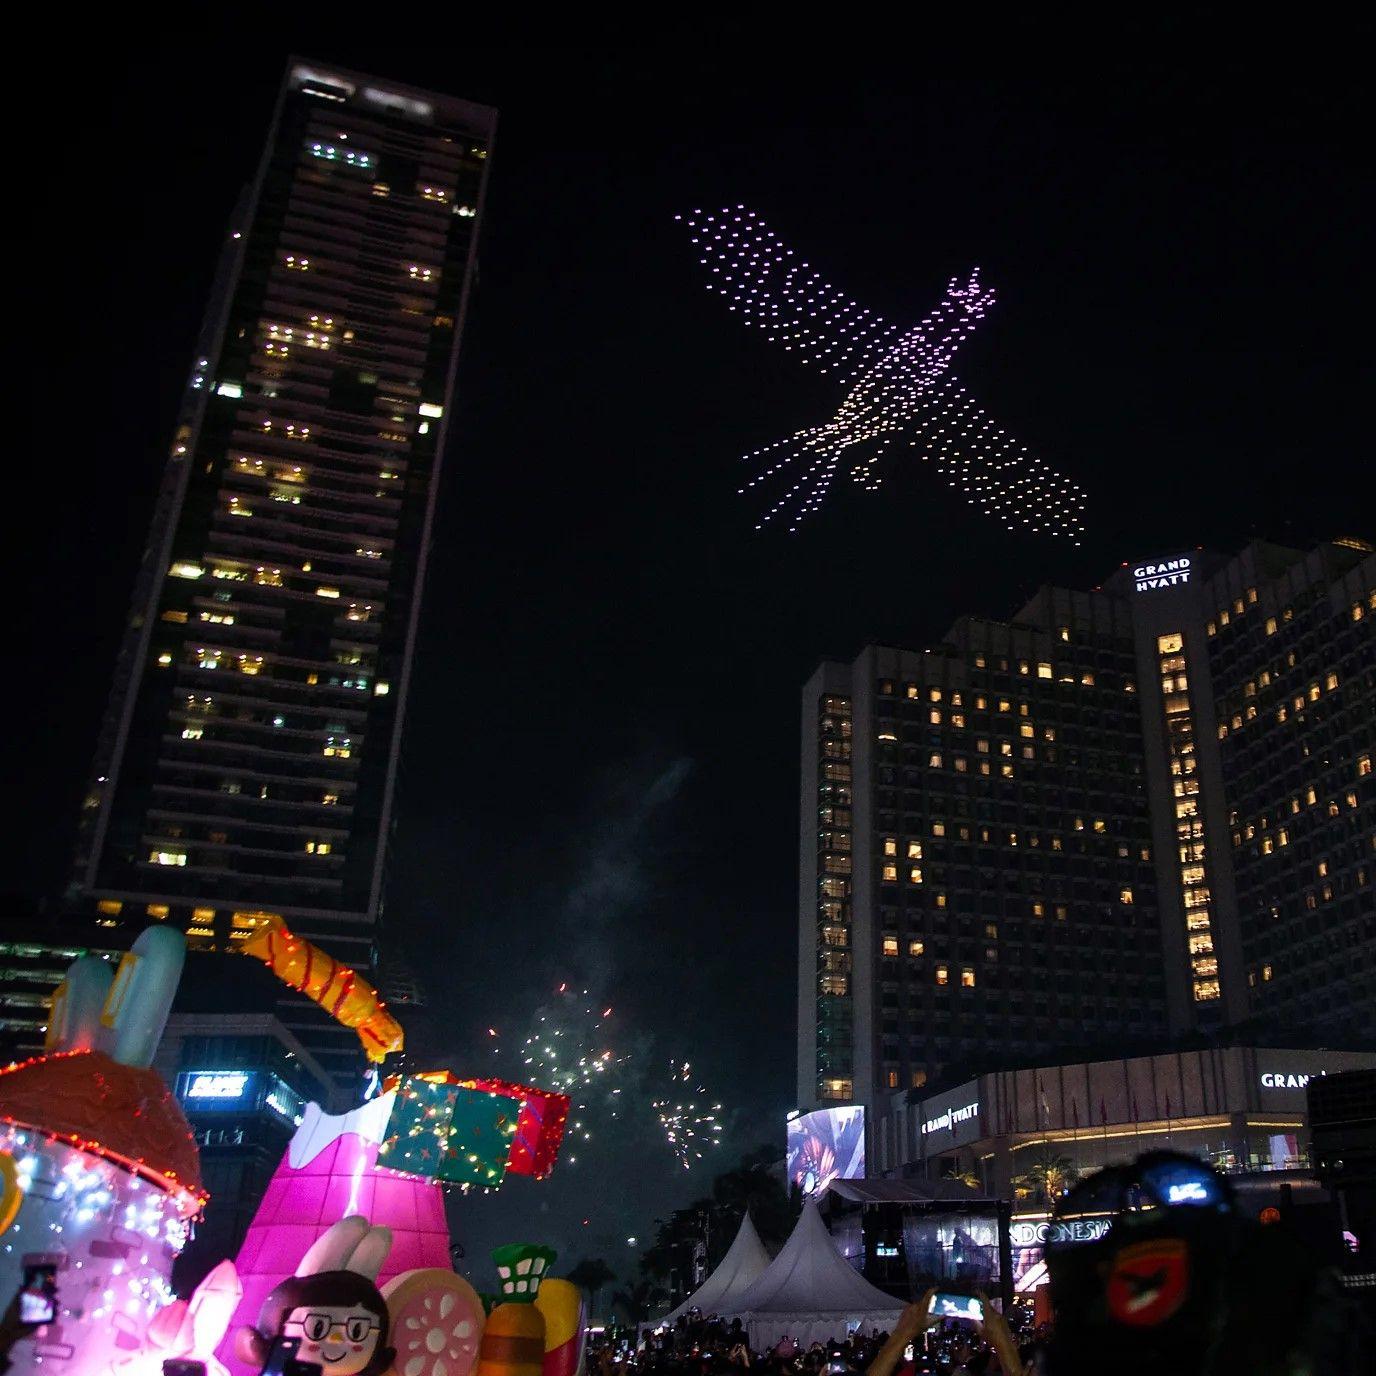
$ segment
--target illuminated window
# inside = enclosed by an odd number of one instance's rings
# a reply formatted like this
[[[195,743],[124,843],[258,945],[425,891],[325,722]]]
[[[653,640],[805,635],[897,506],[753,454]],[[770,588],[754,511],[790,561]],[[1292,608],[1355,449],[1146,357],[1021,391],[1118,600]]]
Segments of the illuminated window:
[[[946,826],[944,822],[938,821],[932,821],[932,834],[937,837],[944,837],[946,834]],[[1369,768],[1364,772],[1370,772]],[[1363,771],[1359,770],[1359,774]]]
[[[1129,887],[1120,888],[1119,899],[1120,904],[1127,905],[1132,905],[1134,900],[1133,897],[1133,890]]]
[[[1047,662],[1039,662],[1037,665],[1037,677],[1044,679],[1051,679],[1053,675],[1052,665]]]
[[[187,863],[187,854],[183,851],[174,851],[154,850],[149,853],[149,861],[157,865],[184,867]]]
[[[1193,987],[1194,999],[1201,1002],[1214,1000],[1220,997],[1220,989],[1219,982],[1215,979],[1210,980],[1196,981]]]
[[[909,957],[919,957],[923,955],[925,949],[923,940],[919,939],[914,939],[909,941],[908,951]]]
[[[885,864],[882,868],[882,879],[886,882],[896,882],[897,876],[897,868],[895,864]]]
[[[882,944],[882,952],[885,957],[897,957],[899,953],[899,941],[897,937],[884,937]]]
[[[947,965],[943,964],[938,964],[935,969],[935,980],[936,984],[943,986],[947,985],[949,981],[949,969]]]
[[[916,866],[912,866],[909,872],[909,882],[913,884],[923,884],[923,879],[922,869]]]
[[[921,859],[923,854],[921,842],[913,839],[907,843],[907,858],[912,859]]]
[[[1068,913],[1067,905],[1059,904],[1054,906],[1054,915],[1057,920],[1066,920]]]
[[[97,910],[102,914],[110,916],[116,916],[120,914],[123,906],[122,901],[107,899],[98,900],[97,906]]]
[[[321,855],[325,855],[331,852],[331,843],[327,841],[310,840],[306,842],[305,849],[307,853]]]
[[[971,988],[975,987],[976,981],[975,971],[973,967],[962,967],[960,982],[962,987]]]
[[[1273,977],[1273,967],[1268,964],[1263,966],[1262,971],[1262,977],[1263,981],[1270,981]]]
[[[883,845],[883,854],[886,856],[897,856],[897,843],[896,838],[884,838]]]

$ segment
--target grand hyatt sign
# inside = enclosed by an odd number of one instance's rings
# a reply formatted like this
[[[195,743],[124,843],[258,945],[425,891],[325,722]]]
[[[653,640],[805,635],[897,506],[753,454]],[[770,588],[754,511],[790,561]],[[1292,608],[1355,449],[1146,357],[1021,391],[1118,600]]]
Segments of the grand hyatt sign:
[[[943,1130],[953,1129],[957,1125],[974,1118],[979,1113],[979,1103],[977,1101],[961,1107],[947,1110],[935,1117],[927,1120],[922,1125],[923,1135]]]
[[[1267,1072],[1260,1075],[1260,1083],[1263,1088],[1280,1089],[1304,1089],[1311,1079],[1324,1076],[1327,1072],[1317,1072],[1317,1074],[1294,1072]]]
[[[1179,556],[1159,563],[1150,563],[1137,566],[1132,570],[1136,585],[1136,591],[1140,592],[1188,583],[1191,574],[1192,562],[1189,556]]]

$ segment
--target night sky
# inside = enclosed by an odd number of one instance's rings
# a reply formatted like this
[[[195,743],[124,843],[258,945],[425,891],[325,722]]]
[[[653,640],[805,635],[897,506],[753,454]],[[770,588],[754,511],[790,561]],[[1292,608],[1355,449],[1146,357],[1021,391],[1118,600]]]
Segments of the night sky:
[[[963,612],[1005,617],[1043,580],[1092,587],[1123,560],[1205,544],[1233,548],[1253,534],[1300,542],[1371,525],[1366,314],[1368,103],[1332,66],[1276,72],[1197,60],[1027,68],[955,56],[893,64],[803,56],[792,62],[648,51],[330,48],[299,40],[301,53],[496,105],[501,112],[407,726],[388,914],[391,938],[422,977],[459,1067],[484,1065],[487,1026],[516,1035],[546,992],[570,978],[614,1006],[614,1039],[645,1067],[687,1055],[730,1110],[729,1152],[778,1136],[793,1090],[799,687],[822,656],[852,656],[865,642],[929,643]],[[24,815],[7,833],[6,888],[34,897],[60,888],[121,624],[216,254],[235,196],[257,159],[288,50],[220,42],[152,51],[106,66],[73,57],[63,89],[88,93],[97,110],[30,127],[28,201],[35,241],[24,324],[32,437],[27,472],[43,496],[9,521],[19,556],[21,739],[8,760]],[[708,292],[676,212],[742,203],[756,210],[830,281],[906,328],[937,303],[947,278],[978,263],[999,302],[963,351],[958,373],[985,410],[1088,492],[1089,535],[1083,548],[1006,533],[962,504],[916,458],[894,458],[877,496],[843,482],[799,535],[753,530],[759,507],[737,495],[741,453],[831,415],[840,392],[750,332]],[[682,1173],[643,1125],[610,1134],[540,1188],[522,1180],[461,1216],[470,1255],[523,1232],[625,1266],[627,1243],[710,1179]]]

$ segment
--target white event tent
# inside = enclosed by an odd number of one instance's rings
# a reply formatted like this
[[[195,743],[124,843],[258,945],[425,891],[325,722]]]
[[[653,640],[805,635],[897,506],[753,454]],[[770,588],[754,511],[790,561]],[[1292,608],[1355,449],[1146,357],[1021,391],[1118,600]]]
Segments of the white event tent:
[[[726,1255],[703,1284],[677,1308],[662,1319],[656,1321],[655,1326],[672,1324],[682,1315],[695,1307],[704,1317],[734,1310],[737,1300],[768,1267],[769,1257],[747,1212],[744,1217],[736,1237]]]
[[[838,1253],[814,1202],[809,1200],[785,1246],[764,1272],[726,1309],[717,1310],[727,1317],[739,1316],[747,1328],[750,1347],[758,1352],[789,1336],[805,1348],[814,1342],[842,1341],[855,1329],[869,1335],[880,1330],[893,1330],[904,1304],[871,1284]]]

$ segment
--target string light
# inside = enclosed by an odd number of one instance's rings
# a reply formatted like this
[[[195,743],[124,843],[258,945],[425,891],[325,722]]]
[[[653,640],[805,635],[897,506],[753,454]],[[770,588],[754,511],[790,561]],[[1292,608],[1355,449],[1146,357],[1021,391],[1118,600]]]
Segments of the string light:
[[[844,296],[785,245],[758,214],[739,206],[715,212],[694,211],[684,219],[710,278],[707,289],[725,297],[729,309],[806,364],[849,388],[833,418],[745,455],[757,472],[739,491],[743,494],[763,485],[788,485],[766,510],[756,529],[781,516],[792,531],[824,502],[843,457],[854,481],[871,492],[881,485],[877,464],[896,442],[917,450],[967,502],[1012,530],[1020,527],[1079,543],[1083,535],[1083,491],[992,422],[950,373],[953,356],[996,300],[981,282],[978,267],[963,281],[952,277],[940,304],[907,332]]]

